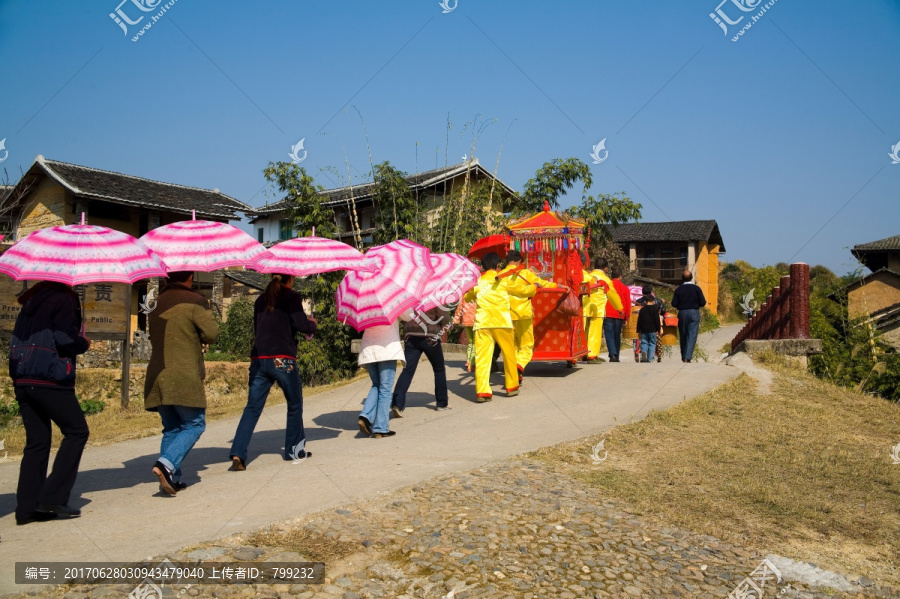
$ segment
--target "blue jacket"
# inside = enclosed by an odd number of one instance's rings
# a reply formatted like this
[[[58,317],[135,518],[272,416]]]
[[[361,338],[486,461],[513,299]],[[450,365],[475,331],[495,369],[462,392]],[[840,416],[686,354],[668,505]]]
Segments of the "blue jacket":
[[[75,357],[89,350],[89,341],[80,335],[82,319],[78,295],[68,286],[58,283],[44,281],[35,285],[21,296],[18,301],[23,306],[15,324],[9,352],[9,372],[15,386],[31,386],[74,387],[76,374]]]

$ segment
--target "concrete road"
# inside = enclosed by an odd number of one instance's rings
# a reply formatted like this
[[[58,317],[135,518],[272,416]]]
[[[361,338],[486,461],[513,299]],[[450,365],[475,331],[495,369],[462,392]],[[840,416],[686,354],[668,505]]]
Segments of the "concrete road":
[[[503,398],[501,375],[493,375],[495,398],[491,403],[474,404],[474,380],[462,370],[462,356],[449,356],[447,366],[451,411],[434,412],[432,373],[428,362],[422,362],[411,388],[405,417],[390,422],[395,437],[382,439],[362,438],[355,421],[370,384],[365,380],[310,397],[304,406],[310,459],[297,464],[281,460],[285,406],[273,406],[264,412],[250,447],[250,460],[246,472],[230,472],[228,454],[237,419],[212,422],[182,467],[190,487],[175,497],[161,495],[151,469],[158,453],[160,436],[86,449],[71,503],[84,512],[80,519],[16,526],[13,515],[19,462],[0,464],[0,594],[35,589],[14,584],[15,561],[126,561],[144,559],[186,546],[333,507],[450,472],[472,469],[498,459],[599,432],[711,390],[739,375],[738,369],[715,363],[682,364],[675,354],[660,364],[637,364],[623,351],[624,362],[565,368],[561,363],[532,363],[519,397]],[[711,357],[718,352],[724,339],[733,337],[739,327],[730,327],[703,340]]]

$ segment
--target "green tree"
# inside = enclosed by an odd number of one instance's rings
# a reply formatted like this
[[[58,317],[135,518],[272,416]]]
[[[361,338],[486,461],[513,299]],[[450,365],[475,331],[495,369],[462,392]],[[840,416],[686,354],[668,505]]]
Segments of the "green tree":
[[[295,289],[312,302],[313,312],[319,326],[312,340],[300,339],[298,347],[298,366],[304,381],[308,384],[332,382],[352,375],[359,368],[349,346],[356,332],[337,321],[335,294],[344,272],[331,272],[295,281]],[[322,187],[315,184],[314,180],[303,168],[291,163],[280,162],[270,165],[264,171],[266,178],[291,205],[289,215],[301,236],[309,235],[315,226],[317,236],[330,237],[335,233],[333,210],[322,204]]]
[[[599,194],[598,196],[584,195],[581,204],[573,209],[572,213],[585,221],[592,239],[592,245],[603,246],[601,242],[611,239],[611,233],[610,229],[627,222],[640,220],[642,205],[633,201],[625,195],[625,191],[615,194]]]
[[[501,200],[496,194],[492,200],[490,179],[468,183],[452,193],[438,210],[434,220],[431,235],[431,248],[437,252],[452,252],[465,254],[477,240],[488,235],[498,232],[503,218],[499,205]]]
[[[541,210],[545,201],[554,209],[559,208],[559,197],[569,190],[573,188],[578,181],[583,182],[583,195],[592,186],[592,176],[590,168],[586,163],[574,157],[566,159],[555,159],[545,163],[525,184],[523,193],[516,206],[516,213],[527,213]]]
[[[322,237],[331,237],[335,234],[334,212],[328,207],[323,205],[323,195],[324,187],[315,184],[312,176],[308,175],[305,169],[294,163],[281,161],[267,165],[263,172],[266,179],[276,190],[276,195],[282,195],[281,199],[286,200],[289,206],[287,216],[293,223],[299,237],[312,235],[312,229],[316,228],[316,235]]]
[[[418,199],[411,189],[406,178],[407,174],[393,167],[390,162],[386,161],[374,167],[374,198],[378,206],[378,212],[375,218],[376,231],[373,237],[375,244],[380,245],[399,239],[407,239],[423,245],[428,243],[427,234],[429,229],[424,221],[424,214],[420,213]]]

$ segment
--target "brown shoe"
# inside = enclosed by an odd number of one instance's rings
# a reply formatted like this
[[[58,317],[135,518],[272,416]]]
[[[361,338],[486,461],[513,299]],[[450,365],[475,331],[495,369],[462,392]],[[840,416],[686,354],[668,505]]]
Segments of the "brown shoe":
[[[371,437],[372,435],[371,422],[361,415],[358,419],[358,425],[361,432],[367,436]]]
[[[241,458],[236,456],[232,456],[232,465],[230,469],[232,471],[245,471],[246,467]]]
[[[378,439],[395,435],[397,433],[394,431],[389,431],[391,430],[384,432],[376,432],[373,434],[374,438]]]
[[[153,474],[157,476],[159,480],[160,487],[164,493],[173,496],[175,496],[177,492],[173,485],[171,474],[168,470],[165,465],[158,461],[157,461],[152,470]]]

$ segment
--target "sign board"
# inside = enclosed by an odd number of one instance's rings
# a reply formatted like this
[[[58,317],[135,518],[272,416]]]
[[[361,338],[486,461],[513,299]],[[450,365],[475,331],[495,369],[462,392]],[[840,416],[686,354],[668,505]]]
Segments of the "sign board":
[[[93,283],[72,287],[81,298],[85,331],[88,338],[100,340],[122,340],[126,339],[130,323],[131,294],[129,285],[116,283]],[[19,296],[36,283],[36,281],[15,281],[7,276],[0,276],[0,331],[8,333],[12,332],[21,307],[17,300]]]

